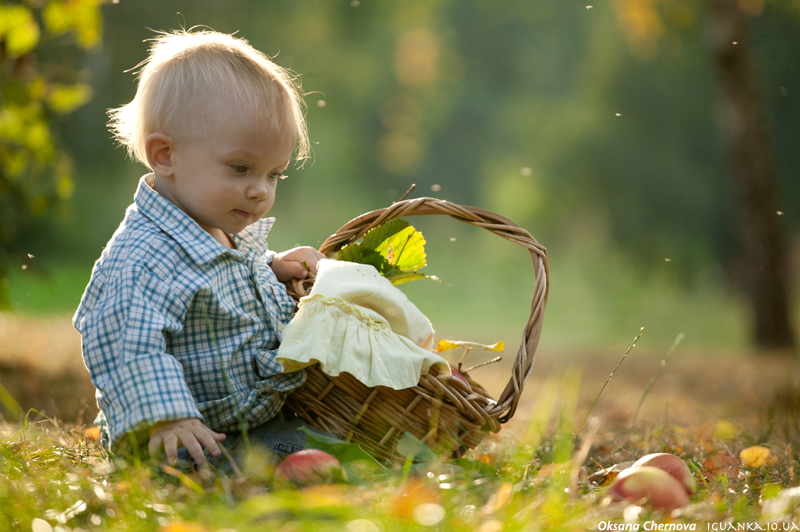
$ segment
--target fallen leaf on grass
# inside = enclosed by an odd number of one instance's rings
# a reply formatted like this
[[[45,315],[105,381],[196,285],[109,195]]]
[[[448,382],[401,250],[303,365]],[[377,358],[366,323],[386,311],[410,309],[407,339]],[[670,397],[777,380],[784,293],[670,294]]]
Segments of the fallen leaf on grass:
[[[594,483],[600,486],[610,485],[622,470],[629,468],[635,461],[628,461],[615,464],[607,468],[604,468],[588,476],[587,480],[591,483]]]
[[[480,513],[481,516],[486,517],[493,514],[510,503],[513,498],[513,485],[508,482],[504,482],[493,495],[492,494],[486,504],[481,508]]]
[[[743,465],[753,468],[759,468],[765,466],[775,465],[776,461],[768,448],[761,446],[752,446],[740,451],[740,458]]]
[[[101,438],[101,430],[98,426],[94,426],[84,430],[83,433],[88,439],[95,441],[99,441]]]
[[[202,525],[198,523],[190,522],[174,522],[158,528],[159,532],[208,532],[208,529]]]
[[[397,518],[406,519],[412,518],[414,509],[423,504],[437,504],[441,505],[441,498],[439,493],[421,481],[413,478],[405,482],[399,489],[391,499],[389,504],[391,513]]]
[[[703,473],[706,478],[710,480],[716,479],[721,475],[726,474],[729,481],[736,481],[739,476],[739,461],[732,456],[722,451],[706,460],[703,464]]]
[[[496,461],[493,453],[489,453],[485,452],[475,456],[476,460],[481,462],[490,466],[494,466]]]

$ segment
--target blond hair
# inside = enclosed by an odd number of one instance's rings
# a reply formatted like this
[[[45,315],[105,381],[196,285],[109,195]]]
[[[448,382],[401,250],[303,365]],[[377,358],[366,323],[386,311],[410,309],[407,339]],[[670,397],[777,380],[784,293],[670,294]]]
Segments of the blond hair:
[[[211,102],[212,97],[225,94],[248,106],[260,123],[264,123],[274,132],[294,134],[297,145],[296,161],[301,162],[309,157],[310,146],[304,113],[303,93],[298,78],[290,71],[277,65],[266,55],[252,47],[246,40],[211,31],[194,31],[190,29],[160,34],[152,40],[149,57],[137,66],[138,88],[134,99],[126,105],[109,111],[109,127],[120,144],[126,147],[130,156],[148,166],[145,145],[147,136],[156,132],[168,133],[177,118],[202,111],[202,106]]]

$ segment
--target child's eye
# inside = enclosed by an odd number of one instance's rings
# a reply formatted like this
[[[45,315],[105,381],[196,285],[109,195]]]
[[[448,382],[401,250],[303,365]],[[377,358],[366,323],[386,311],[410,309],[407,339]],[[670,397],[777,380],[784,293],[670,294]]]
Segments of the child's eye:
[[[244,165],[239,165],[233,164],[235,165],[231,165],[231,167],[234,171],[234,172],[242,174],[246,173],[248,169],[248,167]]]
[[[280,172],[270,173],[270,178],[274,180],[281,179],[285,179],[289,176],[284,175]]]

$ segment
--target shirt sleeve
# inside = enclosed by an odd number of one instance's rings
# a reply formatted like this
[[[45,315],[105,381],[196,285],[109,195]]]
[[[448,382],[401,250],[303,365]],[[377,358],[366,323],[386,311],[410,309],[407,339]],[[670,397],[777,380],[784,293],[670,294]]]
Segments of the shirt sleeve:
[[[203,418],[187,385],[181,364],[166,351],[167,336],[178,333],[183,327],[187,303],[147,266],[142,263],[122,266],[118,276],[108,279],[92,310],[77,324],[82,336],[82,345],[85,363],[97,388],[98,405],[104,412],[107,419],[110,444],[112,451],[126,433],[147,437],[143,430],[157,422],[185,418]]]

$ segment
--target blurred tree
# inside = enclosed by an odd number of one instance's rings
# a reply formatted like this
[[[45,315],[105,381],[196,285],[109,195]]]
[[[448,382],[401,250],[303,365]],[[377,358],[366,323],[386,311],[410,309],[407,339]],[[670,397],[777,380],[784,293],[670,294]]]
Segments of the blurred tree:
[[[53,213],[61,202],[69,198],[73,191],[73,167],[71,159],[59,144],[53,132],[57,118],[75,110],[91,98],[92,91],[83,74],[63,60],[41,61],[41,52],[52,53],[55,48],[72,48],[87,49],[97,45],[101,37],[100,0],[42,0],[35,2],[12,1],[0,4],[0,307],[8,306],[8,268],[16,261],[25,259],[27,235],[35,221]]]
[[[751,55],[745,14],[760,15],[764,9],[763,0],[710,0],[709,16],[711,39],[718,82],[718,110],[720,129],[731,162],[731,173],[738,199],[739,220],[745,249],[744,258],[746,288],[754,319],[754,332],[756,344],[763,350],[794,349],[789,307],[790,282],[786,240],[781,230],[777,197],[776,171],[769,139],[767,118],[758,89],[758,80]]]
[[[747,17],[761,16],[765,10],[765,0],[683,0],[668,2],[653,0],[617,0],[617,18],[625,32],[633,54],[644,61],[655,55],[659,43],[669,31],[681,30],[689,20],[706,18],[712,65],[716,73],[717,130],[728,158],[728,173],[734,190],[735,208],[738,219],[743,279],[753,321],[753,340],[762,353],[793,348],[795,344],[791,328],[789,267],[786,240],[778,220],[779,212],[777,198],[779,186],[774,156],[771,149],[768,119],[759,88],[759,79],[748,37]],[[774,0],[776,6],[785,2]]]

